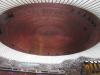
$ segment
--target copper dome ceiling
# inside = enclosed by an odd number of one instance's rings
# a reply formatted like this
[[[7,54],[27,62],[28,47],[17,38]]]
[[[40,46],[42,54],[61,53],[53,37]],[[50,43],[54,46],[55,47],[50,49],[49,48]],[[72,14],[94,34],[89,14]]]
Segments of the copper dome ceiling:
[[[46,62],[50,62],[52,57],[52,59],[55,63],[59,58],[60,60],[59,62],[64,60],[68,58],[74,58],[82,56],[93,57],[99,57],[99,42],[100,34],[99,36],[100,30],[99,23],[100,13],[99,15],[100,5],[99,7],[100,1],[98,0],[44,0],[1,0],[0,3],[0,27],[1,25],[0,31],[1,37],[0,35],[1,40],[0,45],[0,56],[5,57],[9,59],[12,59],[21,61],[29,61],[27,62],[34,61],[30,58],[37,56],[36,59],[45,58],[46,58],[49,60]],[[17,57],[22,56],[23,58],[18,59],[20,58]],[[43,56],[38,56],[40,55],[45,55]],[[57,58],[55,57],[56,55],[57,57]],[[61,55],[63,56],[58,56]]]
[[[0,34],[1,42],[10,47],[16,50],[22,51],[22,52],[40,55],[64,55],[76,53],[90,48],[100,41],[100,30],[99,32],[100,27],[100,22],[99,18],[94,15],[88,11],[85,10],[71,5],[62,4],[58,3],[34,3],[32,4],[28,4],[19,6],[8,10],[2,14],[0,16]]]

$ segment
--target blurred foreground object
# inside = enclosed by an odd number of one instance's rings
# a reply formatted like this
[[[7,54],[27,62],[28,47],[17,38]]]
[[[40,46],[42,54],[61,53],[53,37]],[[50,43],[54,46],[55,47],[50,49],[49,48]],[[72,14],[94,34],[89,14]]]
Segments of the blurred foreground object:
[[[40,64],[36,63],[20,62],[12,60],[4,59],[6,58],[1,58],[0,69],[2,71],[1,74],[4,70],[5,73],[9,72],[8,73],[16,74],[16,72],[18,72],[22,74],[23,75],[25,74],[23,73],[29,74],[29,73],[33,74],[37,73],[35,74],[51,74],[66,75],[99,75],[100,71],[100,62],[98,63],[96,62],[100,61],[100,59],[95,59],[89,58],[81,57],[75,60],[67,60],[65,61],[60,64]],[[90,62],[87,62],[88,61]]]

